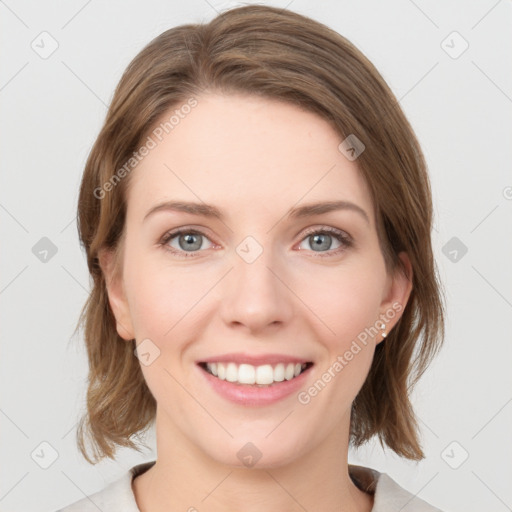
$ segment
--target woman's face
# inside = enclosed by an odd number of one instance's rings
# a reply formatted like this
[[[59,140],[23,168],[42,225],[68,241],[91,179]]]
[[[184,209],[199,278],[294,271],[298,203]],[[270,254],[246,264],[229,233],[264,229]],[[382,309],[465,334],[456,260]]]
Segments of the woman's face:
[[[143,375],[158,404],[157,435],[159,450],[181,443],[196,453],[225,464],[267,467],[288,463],[314,449],[347,443],[351,404],[368,374],[376,344],[382,340],[380,324],[384,319],[387,333],[396,323],[410,293],[410,281],[398,273],[392,280],[386,271],[377,236],[372,201],[356,163],[338,149],[342,140],[324,119],[285,103],[248,96],[210,94],[196,98],[198,104],[165,131],[153,132],[154,145],[135,169],[127,199],[126,233],[121,281],[109,284],[110,303],[116,316],[118,333],[125,339],[136,338]],[[341,208],[304,208],[312,204],[341,203]]]

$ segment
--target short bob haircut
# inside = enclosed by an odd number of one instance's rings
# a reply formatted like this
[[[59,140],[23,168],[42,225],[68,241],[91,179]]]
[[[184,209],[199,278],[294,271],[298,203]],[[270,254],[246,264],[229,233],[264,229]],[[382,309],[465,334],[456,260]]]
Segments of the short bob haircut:
[[[351,408],[350,443],[356,448],[375,436],[398,455],[415,461],[424,458],[418,435],[418,425],[410,399],[411,390],[441,346],[444,338],[444,297],[432,251],[431,236],[433,208],[426,163],[416,137],[394,94],[371,62],[345,38],[323,24],[293,12],[260,5],[249,5],[225,11],[208,23],[183,25],[167,30],[150,42],[130,63],[117,86],[104,123],[88,157],[83,174],[78,201],[78,231],[93,281],[92,290],[80,314],[77,329],[83,325],[89,365],[86,411],[79,421],[77,435],[78,448],[89,463],[95,464],[105,457],[114,458],[117,445],[139,450],[140,435],[154,423],[157,404],[145,381],[138,358],[134,355],[135,341],[125,341],[117,334],[116,321],[109,303],[105,279],[99,263],[99,250],[113,250],[117,272],[121,271],[127,192],[131,175],[126,166],[163,115],[191,99],[211,92],[245,94],[280,100],[314,113],[330,123],[342,141],[353,133],[366,147],[356,160],[372,196],[380,246],[388,272],[406,271],[397,254],[404,250],[409,256],[413,271],[411,296],[397,325],[377,347],[369,373]],[[92,441],[93,459],[88,456],[86,441]]]

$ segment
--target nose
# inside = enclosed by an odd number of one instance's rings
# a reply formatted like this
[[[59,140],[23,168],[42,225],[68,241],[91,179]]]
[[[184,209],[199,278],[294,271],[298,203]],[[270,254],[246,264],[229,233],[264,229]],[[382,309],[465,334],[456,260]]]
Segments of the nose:
[[[289,322],[293,315],[294,305],[294,295],[287,285],[286,272],[279,263],[277,259],[272,257],[271,252],[263,250],[253,261],[242,251],[233,255],[233,267],[222,283],[222,292],[220,309],[222,318],[226,325],[243,329],[251,333],[260,333],[268,329],[274,329]]]

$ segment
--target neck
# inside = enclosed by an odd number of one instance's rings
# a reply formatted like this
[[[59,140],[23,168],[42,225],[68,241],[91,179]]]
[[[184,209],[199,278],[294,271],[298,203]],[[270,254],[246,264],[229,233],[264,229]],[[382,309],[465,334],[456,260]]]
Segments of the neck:
[[[301,457],[292,458],[288,463],[263,467],[245,467],[223,464],[207,456],[185,437],[180,435],[157,414],[157,461],[149,470],[134,479],[132,487],[140,512],[166,512],[176,510],[222,512],[233,510],[244,512],[258,512],[263,509],[269,512],[303,512],[307,510],[321,510],[325,512],[371,512],[374,497],[358,489],[349,476],[347,459],[348,451],[348,424],[343,432],[336,432]],[[166,436],[159,436],[163,431]]]

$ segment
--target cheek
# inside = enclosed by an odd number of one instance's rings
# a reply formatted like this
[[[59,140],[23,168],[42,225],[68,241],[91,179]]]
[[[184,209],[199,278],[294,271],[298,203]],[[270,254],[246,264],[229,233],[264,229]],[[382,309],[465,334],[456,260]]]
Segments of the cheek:
[[[316,370],[315,378],[309,388],[303,390],[303,394],[299,396],[300,404],[313,402],[321,414],[328,414],[333,423],[341,422],[361,388],[368,374],[373,358],[376,341],[380,340],[379,331],[375,326],[379,318],[379,308],[381,300],[383,281],[378,272],[357,272],[340,272],[336,280],[329,279],[329,293],[326,293],[325,283],[316,282],[308,289],[311,308],[321,320],[317,332],[317,337],[324,350],[324,356]]]
[[[302,281],[298,294],[319,320],[321,326],[322,338],[331,347],[341,350],[362,332],[374,325],[379,316],[379,308],[382,298],[382,293],[385,277],[377,265],[359,265],[325,269],[308,279],[307,284]]]
[[[141,360],[141,369],[148,387],[158,403],[166,403],[166,410],[177,418],[184,412],[183,408],[189,398],[176,380],[171,377],[175,374],[175,369],[181,365],[181,355],[194,334],[197,324],[193,317],[201,314],[200,301],[205,292],[205,279],[195,273],[166,268],[157,264],[149,258],[135,257],[127,273],[130,277],[127,281],[128,294],[130,298],[130,312],[138,344],[148,338],[156,347],[148,345],[152,360],[147,365]],[[169,402],[169,396],[184,398]]]
[[[171,270],[156,264],[149,259],[145,262],[141,259],[134,258],[132,268],[127,268],[127,276],[132,276],[126,281],[129,288],[130,310],[137,338],[143,337],[152,339],[157,345],[161,345],[171,338],[175,329],[182,329],[185,324],[189,324],[193,318],[196,307],[207,289],[205,282],[197,273],[189,272],[184,268]],[[181,320],[186,320],[182,325]]]

